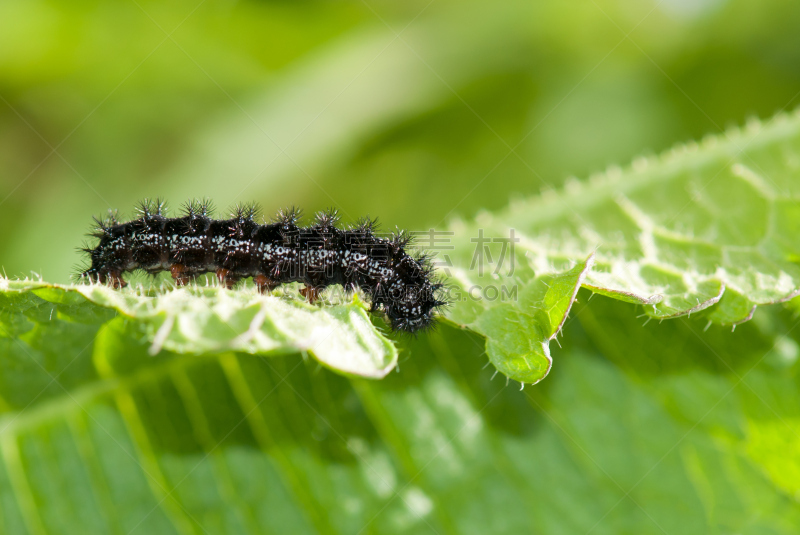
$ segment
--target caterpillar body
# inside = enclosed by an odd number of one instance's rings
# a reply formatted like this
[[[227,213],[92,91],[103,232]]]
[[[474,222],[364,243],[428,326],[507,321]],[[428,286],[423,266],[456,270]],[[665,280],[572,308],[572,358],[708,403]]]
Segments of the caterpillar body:
[[[185,285],[198,275],[215,273],[220,282],[230,288],[243,279],[250,277],[260,292],[269,292],[281,284],[298,282],[306,284],[299,292],[312,304],[327,286],[339,284],[348,292],[359,288],[371,298],[373,312],[383,308],[393,330],[415,332],[435,324],[435,311],[448,304],[439,294],[444,284],[435,280],[432,262],[426,254],[412,255],[405,251],[411,241],[410,234],[401,231],[386,238],[376,235],[376,221],[365,217],[349,228],[337,228],[339,218],[335,209],[317,213],[313,225],[299,226],[300,211],[294,208],[280,211],[271,223],[259,224],[256,220],[259,210],[254,204],[238,206],[227,219],[213,219],[210,201],[191,201],[185,205],[179,217],[168,218],[164,202],[145,200],[138,205],[136,219],[122,223],[113,214],[106,219],[95,218],[96,227],[90,235],[98,239],[96,246],[81,248],[89,255],[90,263],[78,273],[78,278],[119,288],[126,286],[123,273],[139,270],[152,274],[168,271],[177,285]]]

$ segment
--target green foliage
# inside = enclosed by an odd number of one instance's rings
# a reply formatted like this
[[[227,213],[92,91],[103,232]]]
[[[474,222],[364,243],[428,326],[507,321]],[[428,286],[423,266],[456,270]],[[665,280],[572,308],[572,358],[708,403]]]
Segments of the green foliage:
[[[197,286],[151,296],[131,290],[116,291],[101,285],[55,286],[40,282],[0,280],[1,309],[6,319],[2,325],[6,337],[24,337],[38,331],[43,315],[49,314],[46,320],[62,326],[60,331],[45,330],[38,335],[50,339],[66,332],[63,322],[85,323],[83,317],[109,319],[109,309],[117,314],[97,331],[99,347],[106,347],[106,327],[121,322],[129,324],[150,344],[149,353],[155,356],[165,349],[178,353],[193,354],[233,351],[264,355],[306,352],[322,364],[341,373],[381,379],[396,366],[397,357],[396,348],[372,326],[363,305],[358,301],[333,307],[314,307],[297,298],[289,301],[276,296],[261,296],[254,290],[233,292],[217,287],[205,288]],[[76,317],[72,310],[82,311]],[[51,351],[61,353],[57,346]]]
[[[167,196],[174,205],[196,196],[212,197],[221,209],[239,201],[260,201],[267,215],[288,204],[314,211],[335,205],[347,219],[378,215],[386,228],[453,230],[448,270],[456,301],[438,330],[415,339],[388,336],[358,300],[312,308],[295,299],[262,299],[249,290],[188,289],[160,294],[2,280],[0,295],[0,533],[31,535],[70,533],[391,533],[791,534],[800,531],[798,301],[754,308],[788,298],[798,286],[798,118],[791,117],[724,134],[722,127],[796,107],[800,60],[796,43],[800,4],[789,0],[577,0],[573,2],[308,0],[76,2],[0,0],[0,263],[13,280],[37,271],[47,281],[66,282],[91,216],[116,207],[125,215],[141,197]],[[478,235],[506,239],[515,229],[514,273],[497,264],[503,244],[489,241],[483,273],[474,266]],[[329,343],[308,344],[318,327],[342,325]],[[712,136],[655,158],[675,142]]]
[[[596,292],[628,302],[641,304],[651,317],[661,319],[697,312],[721,301],[711,318],[720,323],[735,324],[750,318],[756,305],[785,301],[797,295],[800,282],[797,252],[800,248],[800,206],[797,202],[796,158],[800,151],[800,114],[791,118],[780,116],[763,128],[756,123],[742,131],[732,131],[723,139],[710,137],[700,145],[679,146],[665,156],[639,160],[628,171],[614,170],[594,177],[587,183],[573,182],[560,192],[516,203],[504,213],[480,215],[476,224],[459,226],[459,232],[469,234],[479,227],[487,234],[508,236],[511,228],[517,232],[523,257],[537,273],[559,271],[560,267],[595,251],[595,266],[587,273],[584,286]],[[462,268],[459,272],[466,279],[471,275]]]
[[[568,183],[566,190],[515,203],[505,212],[480,214],[474,223],[460,221],[452,225],[456,246],[449,258],[454,281],[458,287],[454,309],[449,318],[486,336],[488,357],[503,373],[520,382],[537,382],[551,369],[547,342],[556,336],[580,284],[596,293],[643,306],[648,317],[664,319],[706,311],[709,321],[734,326],[752,318],[757,305],[786,301],[800,293],[800,270],[797,253],[800,249],[800,205],[797,201],[796,157],[800,152],[800,115],[778,117],[765,126],[755,123],[741,131],[730,131],[723,140],[710,136],[700,145],[681,146],[660,157],[639,160],[629,170],[611,170],[588,181]],[[496,240],[510,240],[518,240],[514,247]],[[574,264],[592,254],[589,263]],[[483,267],[481,259],[495,262]]]
[[[751,129],[613,177],[606,176],[557,195],[453,226],[456,237],[449,269],[457,298],[439,332],[399,340],[402,372],[375,383],[396,365],[398,350],[373,327],[360,301],[321,307],[244,290],[195,287],[153,294],[88,285],[65,287],[39,282],[5,280],[1,294],[0,399],[6,414],[0,445],[3,525],[10,533],[67,533],[72,525],[95,532],[202,533],[321,532],[325,533],[378,532],[519,533],[535,525],[549,532],[705,533],[710,530],[793,533],[800,519],[794,500],[800,467],[790,452],[796,443],[798,410],[796,318],[773,308],[732,332],[717,323],[740,323],[753,317],[751,308],[793,295],[797,205],[778,192],[791,189],[789,165],[797,148],[799,118],[780,119],[761,129]],[[678,236],[679,224],[653,223],[657,206],[686,203],[683,217],[696,223],[715,206],[736,206],[736,212],[782,224],[740,225],[734,216],[707,218],[706,235]],[[537,383],[552,367],[549,343],[566,328],[565,342],[552,379],[523,393],[507,388],[484,370],[484,353],[506,377]],[[474,230],[502,235],[513,228],[521,241],[512,251],[515,264],[500,265],[503,242],[470,240]],[[743,174],[743,159],[769,171],[775,190]],[[630,303],[640,304],[651,317],[673,320],[643,328]],[[506,298],[487,298],[487,288],[515,284]],[[310,366],[297,352],[306,352],[341,376]],[[685,198],[701,184],[718,195]],[[679,277],[651,279],[641,274],[658,269]],[[586,287],[573,314],[581,325],[567,319],[582,285]],[[723,188],[714,185],[715,174],[731,170]],[[607,296],[588,303],[589,290]],[[475,265],[485,252],[493,265]],[[725,295],[733,289],[736,300],[726,306]]]
[[[800,514],[795,504],[797,456],[790,454],[796,444],[799,399],[797,381],[798,336],[787,335],[796,320],[773,309],[734,331],[715,326],[703,333],[704,319],[677,319],[643,328],[627,304],[598,297],[588,305],[584,294],[567,331],[557,370],[544,383],[521,392],[486,373],[481,339],[447,326],[429,336],[403,342],[401,371],[379,382],[334,375],[295,356],[260,358],[240,353],[180,354],[165,350],[154,356],[136,323],[111,311],[103,315],[80,295],[45,288],[44,299],[28,291],[16,294],[25,319],[12,318],[4,307],[3,328],[15,337],[1,339],[9,348],[0,394],[6,403],[0,452],[1,528],[8,533],[72,533],[76,527],[96,533],[259,533],[271,531],[341,533],[520,533],[534,525],[546,532],[706,533],[712,531],[794,533]],[[45,346],[57,340],[60,351]]]

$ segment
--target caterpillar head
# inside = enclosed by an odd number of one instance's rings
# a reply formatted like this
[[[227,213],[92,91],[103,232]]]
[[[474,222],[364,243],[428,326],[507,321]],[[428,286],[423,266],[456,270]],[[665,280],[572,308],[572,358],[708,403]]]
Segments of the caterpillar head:
[[[438,290],[443,287],[440,283],[432,284],[427,281],[421,284],[399,286],[389,291],[389,299],[385,306],[387,314],[393,330],[402,331],[412,333],[430,328],[435,322],[434,316],[438,309],[448,305],[448,301],[437,297]]]

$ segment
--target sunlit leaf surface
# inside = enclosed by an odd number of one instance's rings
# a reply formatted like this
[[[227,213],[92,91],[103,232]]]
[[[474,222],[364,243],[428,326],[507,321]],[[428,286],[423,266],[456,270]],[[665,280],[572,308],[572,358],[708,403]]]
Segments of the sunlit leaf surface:
[[[0,0],[0,265],[12,280],[40,272],[46,281],[66,283],[91,216],[116,208],[125,216],[140,197],[167,196],[173,207],[193,196],[211,196],[221,211],[237,201],[259,201],[269,216],[282,206],[298,205],[309,213],[335,205],[348,222],[365,215],[380,217],[385,229],[452,231],[445,266],[455,302],[438,330],[413,339],[388,334],[358,300],[308,307],[297,299],[260,298],[246,289],[232,292],[201,288],[140,294],[85,287],[81,292],[43,283],[13,283],[0,292],[0,533],[17,534],[515,534],[794,534],[800,532],[800,426],[798,304],[760,306],[790,297],[798,286],[798,119],[789,118],[724,133],[726,127],[798,105],[800,3],[783,0],[580,0],[576,2],[308,0],[61,2]],[[503,241],[478,242],[480,229],[490,240],[521,239],[503,256]],[[317,334],[331,326],[343,327],[324,343]],[[675,142],[699,140],[658,157]]]
[[[450,227],[455,250],[440,259],[441,268],[452,275],[454,304],[447,317],[456,323],[487,336],[486,350],[492,363],[506,375],[520,382],[538,382],[550,368],[549,341],[557,335],[580,285],[596,293],[643,306],[644,313],[656,319],[667,319],[706,311],[710,321],[733,326],[753,318],[756,306],[789,300],[800,292],[800,267],[797,263],[800,240],[800,115],[777,117],[766,125],[755,124],[721,138],[711,137],[699,145],[682,146],[660,157],[637,161],[627,170],[612,170],[584,182],[569,183],[565,190],[514,203],[506,212],[482,214],[473,222],[458,221]]]
[[[49,287],[42,298],[30,292],[16,293],[18,315],[4,305],[0,392],[4,414],[0,427],[0,527],[7,533],[129,533],[521,533],[535,528],[550,533],[669,533],[746,532],[793,533],[800,518],[795,499],[798,456],[791,453],[796,445],[798,393],[794,378],[799,354],[794,318],[773,309],[734,331],[716,325],[704,332],[705,320],[681,318],[643,328],[628,304],[581,294],[561,348],[554,348],[559,370],[538,386],[519,392],[484,368],[483,339],[446,326],[434,334],[401,343],[401,370],[380,382],[339,376],[295,355],[262,358],[242,353],[182,354],[163,349],[156,357],[136,323],[111,309],[97,308],[75,292],[54,295]]]
[[[396,347],[373,327],[362,304],[356,298],[352,303],[333,306],[311,306],[298,299],[285,299],[275,296],[262,296],[254,291],[230,291],[217,287],[208,288],[194,287],[145,295],[129,289],[121,291],[98,285],[58,286],[35,282],[0,280],[3,313],[8,317],[6,330],[20,333],[34,329],[29,314],[51,312],[47,320],[63,326],[63,321],[81,320],[83,316],[72,318],[69,312],[61,311],[57,305],[67,305],[90,318],[119,315],[118,321],[127,321],[137,328],[142,338],[150,342],[149,353],[157,356],[164,348],[179,353],[198,354],[208,352],[238,351],[260,355],[307,352],[322,364],[342,373],[375,378],[383,377],[395,367],[397,356]]]

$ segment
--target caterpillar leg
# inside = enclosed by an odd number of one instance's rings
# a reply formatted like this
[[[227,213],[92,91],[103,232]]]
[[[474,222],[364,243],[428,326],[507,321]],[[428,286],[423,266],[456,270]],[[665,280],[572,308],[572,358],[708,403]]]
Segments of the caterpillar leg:
[[[176,286],[183,286],[187,285],[190,281],[192,277],[185,273],[186,269],[185,265],[179,264],[173,264],[170,268],[171,275],[175,282]]]
[[[117,289],[126,287],[128,284],[122,277],[122,273],[118,271],[113,271],[107,275],[112,287]]]
[[[221,268],[216,270],[216,275],[219,282],[229,289],[232,289],[238,281],[239,279],[231,274],[229,269]]]
[[[279,284],[274,281],[268,277],[264,275],[258,275],[252,278],[257,288],[261,294],[269,293],[279,285]]]
[[[307,284],[305,287],[300,289],[299,291],[302,296],[306,297],[309,303],[312,304],[318,299],[321,292],[322,292],[322,288],[309,286]]]
[[[112,288],[117,289],[124,288],[127,284],[122,277],[121,271],[110,271],[106,278],[101,277],[101,282],[110,284]]]

